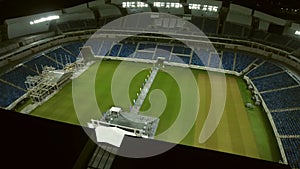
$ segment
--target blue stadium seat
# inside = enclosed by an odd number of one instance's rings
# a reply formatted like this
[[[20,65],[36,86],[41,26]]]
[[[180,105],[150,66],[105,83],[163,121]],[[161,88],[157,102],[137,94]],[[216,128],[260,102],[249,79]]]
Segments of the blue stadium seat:
[[[199,66],[204,66],[204,65],[201,59],[198,57],[196,53],[193,53],[192,57],[191,64]]]
[[[58,48],[50,52],[47,52],[46,55],[48,56],[57,62],[58,62],[63,65],[66,65],[68,63],[72,63],[76,61],[76,57],[72,55],[72,54],[61,48]]]
[[[257,58],[252,55],[247,53],[239,52],[237,52],[236,59],[235,67],[235,71],[240,72],[242,71],[252,63],[252,62]]]
[[[209,67],[215,68],[219,68],[220,62],[220,58],[218,53],[212,53],[210,57],[210,60]]]
[[[25,94],[25,92],[12,86],[7,84],[0,81],[0,91],[1,95],[0,100],[0,107],[2,107],[4,108],[8,106],[16,100],[21,96]]]
[[[68,45],[63,45],[63,48],[67,49],[69,51],[76,57],[78,57],[80,53],[80,48],[84,45],[80,42],[73,42],[75,43],[66,44]]]
[[[285,153],[287,157],[288,163],[292,168],[300,168],[300,161],[299,163],[300,155],[300,151],[298,151],[300,146],[300,138],[281,138],[281,142],[282,142]]]
[[[106,56],[109,51],[111,50],[113,43],[114,42],[108,41],[104,41],[101,46],[101,47],[98,52],[97,54],[101,56]]]
[[[223,52],[222,61],[222,65],[223,69],[228,70],[233,70],[234,58],[234,52],[230,51],[225,51]]]
[[[44,66],[51,66],[57,69],[61,69],[64,67],[58,63],[50,59],[44,55],[39,55],[37,56],[36,56],[30,60],[24,63],[27,66],[34,70],[38,69],[37,70],[41,73],[41,70],[42,72]]]
[[[158,57],[164,57],[166,61],[168,61],[170,57],[173,46],[165,45],[157,45],[157,50],[155,51],[154,58],[155,59]]]
[[[300,111],[298,110],[299,111],[295,111],[277,112],[272,112],[271,114],[274,122],[276,126],[277,130],[280,135],[300,135]]]
[[[204,49],[199,49],[201,50],[197,52],[197,54],[199,57],[199,58],[204,65],[204,66],[208,67],[209,65],[208,64],[209,54],[210,52],[209,51]]]
[[[120,50],[122,46],[121,44],[117,44],[113,45],[113,46],[109,52],[109,53],[106,54],[106,56],[118,56]]]
[[[192,50],[190,50],[192,49],[187,47],[181,46],[177,46],[177,45],[173,47],[173,49],[172,53],[178,54],[189,55],[190,55]]]
[[[119,54],[120,57],[133,57],[132,53],[133,54],[135,52],[137,45],[133,43],[127,43],[123,44],[123,45]]]
[[[283,69],[270,62],[266,62],[264,63],[257,68],[253,70],[246,75],[251,78],[252,78],[265,75],[275,73],[282,71],[283,71]]]
[[[298,85],[298,84],[290,75],[285,72],[281,72],[283,73],[276,74],[274,75],[261,78],[252,80],[252,81],[258,90],[261,91],[276,89],[277,89],[290,86]]]
[[[265,93],[262,93],[262,96],[265,102],[270,110],[283,109],[290,108],[299,107],[300,99],[300,95],[297,93],[300,93],[300,87],[294,87],[296,88],[291,88],[282,90]]]
[[[24,89],[26,89],[25,83],[27,75],[28,76],[32,76],[37,75],[37,73],[29,69],[22,66],[20,66],[2,75],[0,78],[6,81],[14,84]]]
[[[143,50],[154,51],[156,47],[156,44],[154,43],[139,43],[138,48],[138,50]]]

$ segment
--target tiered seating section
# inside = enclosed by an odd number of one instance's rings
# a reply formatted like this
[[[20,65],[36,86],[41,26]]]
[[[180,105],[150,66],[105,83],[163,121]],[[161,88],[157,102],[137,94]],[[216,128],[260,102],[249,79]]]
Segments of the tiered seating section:
[[[254,69],[249,73],[247,75],[252,81],[261,94],[265,103],[270,111],[277,130],[281,137],[281,141],[283,145],[288,162],[292,168],[300,168],[300,163],[299,161],[300,157],[299,151],[300,145],[300,86],[298,82],[290,76],[288,72],[285,71],[280,67],[273,63],[269,62],[265,62]]]
[[[282,135],[300,135],[300,127],[299,123],[300,117],[300,110],[296,110],[292,111],[276,112],[273,112],[271,113],[275,124],[279,134]]]
[[[300,91],[300,87],[293,87],[295,88],[290,88],[282,90],[278,90],[271,92],[266,93],[262,93],[262,96],[268,107],[271,111],[279,109],[288,109],[292,108],[299,107],[300,95],[299,96]]]
[[[253,79],[252,81],[255,85],[258,90],[260,91],[264,91],[276,89],[292,86],[298,85],[298,83],[292,78],[291,78],[289,74],[285,72],[283,72],[269,76],[262,77],[260,78]]]
[[[300,161],[299,163],[300,155],[299,151],[300,143],[300,139],[298,138],[284,138],[282,139],[281,139],[285,152],[285,153],[288,158],[287,160],[288,160],[289,165],[293,168],[300,168]]]
[[[248,66],[256,59],[253,55],[245,53],[239,52],[237,52],[236,57],[235,71],[240,72],[244,70]]]
[[[90,46],[96,55],[126,57],[132,57],[142,59],[155,59],[158,57],[165,57],[166,61],[203,66],[241,72],[252,64],[258,64],[258,66],[252,69],[246,74],[252,81],[261,94],[266,104],[270,111],[275,123],[277,129],[280,135],[291,136],[300,136],[300,115],[299,109],[300,97],[300,86],[298,82],[293,79],[290,75],[279,66],[268,61],[264,61],[248,53],[231,51],[224,51],[220,54],[210,50],[200,49],[194,50],[181,45],[169,44],[158,44],[146,42],[136,43],[132,42],[116,43],[108,41],[100,41],[91,39],[86,45]],[[63,46],[51,51],[35,56],[20,66],[5,74],[0,77],[0,91],[2,94],[0,101],[0,107],[6,107],[26,92],[20,88],[25,89],[24,81],[28,75],[35,75],[41,71],[43,66],[52,66],[58,69],[62,69],[65,64],[74,62],[80,54],[79,48],[84,45],[80,42],[75,42]],[[297,154],[291,149],[299,148],[299,138],[281,138],[288,159],[292,164],[296,164],[294,160],[299,158],[299,154]]]
[[[0,93],[1,91],[0,106],[2,107],[6,107],[10,105],[10,104],[16,100],[21,96],[24,94],[25,94],[25,92],[8,84],[1,81],[0,82]]]
[[[0,100],[0,107],[7,107],[16,100],[26,93],[25,81],[27,76],[32,76],[36,75],[42,71],[44,66],[51,66],[57,69],[62,69],[66,64],[75,62],[76,58],[79,54],[79,49],[77,48],[82,46],[83,43],[77,42],[75,43],[71,43],[47,52],[46,53],[37,55],[24,62],[23,65],[18,66],[12,70],[7,72],[0,76],[0,91],[1,95]]]

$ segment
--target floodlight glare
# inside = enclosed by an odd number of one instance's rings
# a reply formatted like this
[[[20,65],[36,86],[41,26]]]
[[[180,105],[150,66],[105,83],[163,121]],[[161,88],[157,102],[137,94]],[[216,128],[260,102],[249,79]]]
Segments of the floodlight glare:
[[[48,21],[54,20],[57,19],[61,18],[57,15],[51,15],[53,16],[43,17],[42,18],[32,21],[29,22],[31,25],[43,22]]]
[[[298,29],[296,32],[295,30],[295,35],[300,35],[300,31]]]

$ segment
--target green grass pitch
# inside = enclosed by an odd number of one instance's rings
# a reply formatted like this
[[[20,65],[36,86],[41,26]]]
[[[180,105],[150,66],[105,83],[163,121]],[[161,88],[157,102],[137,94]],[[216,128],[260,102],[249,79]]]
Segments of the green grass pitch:
[[[226,75],[227,89],[227,95],[224,113],[218,127],[211,137],[203,144],[198,144],[198,138],[208,112],[210,105],[210,82],[207,72],[200,70],[192,70],[194,75],[197,80],[201,100],[198,115],[195,123],[192,129],[182,141],[181,144],[220,151],[278,162],[280,160],[280,156],[275,137],[268,121],[267,117],[261,108],[257,107],[254,109],[246,109],[244,105],[247,102],[252,102],[250,92],[246,89],[246,85],[241,78],[229,75]],[[45,103],[34,110],[31,114],[32,115],[59,121],[74,124],[79,124],[73,105],[72,94],[72,83],[69,83],[57,94]],[[179,88],[176,82],[170,75],[163,71],[159,71],[154,81],[149,93],[153,90],[158,89],[163,91],[167,99],[166,107],[160,118],[160,122],[157,130],[157,134],[161,133],[171,126],[178,114],[180,106],[180,99]],[[119,61],[102,61],[100,68],[98,69],[95,84],[96,88],[95,93],[99,108],[103,112],[110,108],[114,104],[111,94],[111,82],[114,72],[120,63]],[[145,78],[150,71],[144,70],[136,75],[130,85],[130,89],[127,93],[132,101],[135,97]],[[141,109],[142,111],[147,110],[150,106],[148,95]],[[92,65],[83,75],[88,74],[90,69],[96,66]],[[218,76],[217,72],[214,76]]]

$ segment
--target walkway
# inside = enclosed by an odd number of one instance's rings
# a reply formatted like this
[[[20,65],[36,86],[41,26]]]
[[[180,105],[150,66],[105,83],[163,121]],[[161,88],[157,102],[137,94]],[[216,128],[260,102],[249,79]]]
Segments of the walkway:
[[[130,111],[130,113],[133,113],[138,114],[141,107],[147,95],[154,80],[156,76],[159,69],[160,68],[154,67],[153,66],[152,71],[148,79],[147,79],[145,84],[138,96],[138,97],[135,101],[133,106],[132,107]]]

